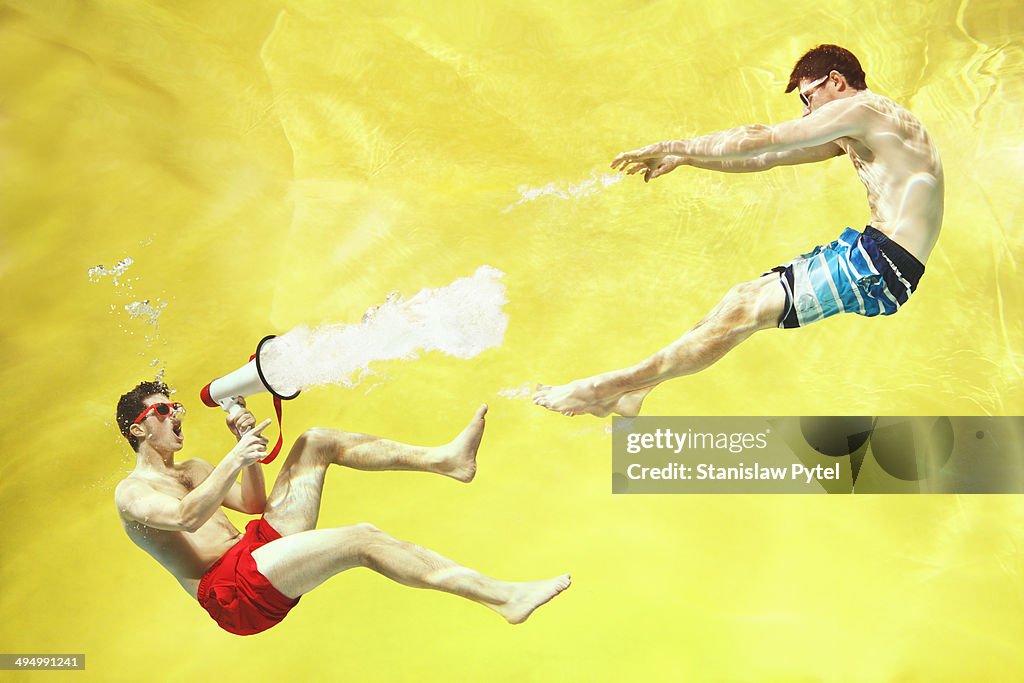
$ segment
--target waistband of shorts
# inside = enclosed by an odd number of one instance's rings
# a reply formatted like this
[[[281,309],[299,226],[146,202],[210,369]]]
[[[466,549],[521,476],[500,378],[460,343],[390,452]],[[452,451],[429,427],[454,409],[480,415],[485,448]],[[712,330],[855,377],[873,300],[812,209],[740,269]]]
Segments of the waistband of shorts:
[[[869,238],[877,244],[879,249],[911,284],[915,289],[925,271],[925,266],[918,259],[896,242],[880,231],[868,225],[863,232],[863,236]]]
[[[205,606],[209,591],[208,584],[214,569],[219,565],[222,558],[220,558],[201,578],[197,590],[197,600],[201,606]]]
[[[228,555],[240,543],[259,541],[261,545],[283,537],[261,514],[261,518],[250,520],[246,525],[245,530],[237,542],[215,561],[201,578],[197,590],[197,599],[202,605],[208,596],[209,584],[212,576]]]
[[[199,603],[205,607],[205,602],[208,596],[209,587],[208,585],[214,574],[230,553],[238,544],[243,541],[244,537],[243,535],[236,544],[232,546],[219,558],[210,566],[201,578],[197,588],[197,599]]]

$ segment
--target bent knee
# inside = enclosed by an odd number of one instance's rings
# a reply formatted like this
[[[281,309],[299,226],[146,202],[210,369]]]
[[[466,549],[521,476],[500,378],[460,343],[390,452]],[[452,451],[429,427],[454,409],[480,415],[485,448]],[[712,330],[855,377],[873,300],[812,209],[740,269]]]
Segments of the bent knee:
[[[400,542],[379,529],[375,525],[368,523],[360,523],[347,528],[350,532],[348,540],[353,544],[353,548],[360,564],[367,567],[374,568],[378,565],[387,549]]]
[[[741,331],[753,325],[756,319],[759,288],[753,282],[744,282],[733,286],[728,291],[722,301],[722,305],[718,320],[722,326],[722,334]]]
[[[358,523],[345,528],[349,540],[361,549],[366,549],[382,543],[390,542],[396,540],[371,523]]]
[[[302,453],[318,459],[325,459],[333,462],[341,454],[356,443],[356,435],[337,430],[318,427],[313,427],[302,432],[296,440],[294,447]]]
[[[326,455],[329,449],[329,440],[328,430],[320,428],[311,428],[302,432],[297,438],[293,445],[292,450],[301,456],[306,458],[321,459]]]

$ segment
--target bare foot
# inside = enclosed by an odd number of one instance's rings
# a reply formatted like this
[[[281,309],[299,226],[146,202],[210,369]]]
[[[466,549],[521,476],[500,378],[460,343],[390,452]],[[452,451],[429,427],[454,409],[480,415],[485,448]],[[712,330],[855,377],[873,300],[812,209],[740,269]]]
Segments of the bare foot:
[[[477,470],[476,457],[483,434],[488,406],[483,403],[467,426],[454,440],[447,444],[433,449],[428,457],[433,464],[433,471],[448,476],[465,483],[472,481]]]
[[[589,413],[601,417],[605,417],[610,413],[615,401],[598,401],[593,382],[589,380],[578,380],[568,384],[557,386],[537,385],[536,390],[532,397],[533,403],[564,415],[571,416]]]
[[[576,380],[566,385],[553,387],[544,385],[537,385],[533,398],[534,403],[553,411],[569,416],[584,414],[590,414],[600,417],[605,417],[612,413],[631,417],[639,414],[643,400],[653,387],[600,397],[592,379]]]
[[[504,617],[512,624],[519,624],[525,621],[536,609],[549,601],[570,586],[571,578],[568,573],[548,580],[529,582],[513,583],[514,592],[512,597],[502,605],[492,606],[492,608]]]

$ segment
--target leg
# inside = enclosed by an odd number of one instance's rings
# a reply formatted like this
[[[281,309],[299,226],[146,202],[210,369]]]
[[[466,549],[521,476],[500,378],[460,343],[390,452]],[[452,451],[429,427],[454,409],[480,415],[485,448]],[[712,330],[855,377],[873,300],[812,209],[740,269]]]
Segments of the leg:
[[[697,372],[719,360],[730,350],[759,330],[777,326],[784,311],[785,295],[777,273],[770,273],[756,280],[735,286],[703,320],[676,341],[643,361],[630,367],[580,380],[561,386],[539,386],[533,398],[534,403],[567,415],[589,413],[603,417],[612,412],[624,415],[638,415],[644,398],[655,386],[668,379]]]
[[[269,495],[264,515],[267,521],[283,536],[313,529],[317,521],[326,469],[333,464],[364,470],[410,470],[442,474],[464,482],[472,481],[476,470],[476,455],[483,433],[487,406],[483,404],[463,431],[450,443],[434,448],[412,446],[369,435],[317,428],[305,431],[293,445]]]
[[[284,595],[294,598],[306,593],[336,574],[355,567],[367,567],[395,581],[411,587],[435,589],[468,598],[496,611],[512,623],[522,623],[538,607],[551,599],[570,585],[570,576],[564,575],[543,581],[529,582],[507,582],[494,579],[462,566],[428,549],[395,539],[369,524],[359,524],[353,526],[302,532],[273,541],[253,551],[252,555],[260,572]]]

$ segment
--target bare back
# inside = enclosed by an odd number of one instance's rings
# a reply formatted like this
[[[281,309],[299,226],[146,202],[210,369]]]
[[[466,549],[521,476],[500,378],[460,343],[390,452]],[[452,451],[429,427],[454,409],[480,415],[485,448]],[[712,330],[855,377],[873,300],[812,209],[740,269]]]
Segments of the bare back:
[[[871,215],[871,225],[901,245],[923,263],[927,260],[939,236],[943,214],[944,192],[943,170],[938,152],[922,124],[907,110],[887,98],[866,90],[855,96],[869,112],[867,130],[862,140],[842,137],[835,141],[849,156],[867,192]]]
[[[118,485],[115,495],[123,528],[131,540],[166,568],[192,597],[196,598],[199,581],[213,563],[238,542],[242,535],[219,508],[209,520],[194,532],[163,530],[127,518],[121,511],[120,498],[134,494],[144,486],[180,500],[206,478],[208,472],[191,460],[175,465],[175,476],[135,470]]]

